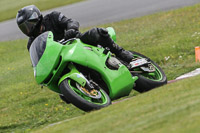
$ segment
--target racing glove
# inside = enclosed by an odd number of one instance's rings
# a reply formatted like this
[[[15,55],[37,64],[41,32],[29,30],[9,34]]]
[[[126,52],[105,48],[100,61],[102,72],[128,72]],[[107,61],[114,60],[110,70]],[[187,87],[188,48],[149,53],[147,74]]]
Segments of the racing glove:
[[[69,39],[78,37],[81,33],[77,30],[71,29],[70,29],[66,31],[65,34],[65,40],[68,40]]]

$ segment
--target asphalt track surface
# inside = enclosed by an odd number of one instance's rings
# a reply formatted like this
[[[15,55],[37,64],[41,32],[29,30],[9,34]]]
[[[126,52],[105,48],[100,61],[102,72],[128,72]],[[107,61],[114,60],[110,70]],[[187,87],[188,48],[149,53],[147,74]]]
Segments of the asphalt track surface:
[[[200,0],[89,0],[85,1],[66,6],[61,7],[53,9],[43,12],[43,14],[46,14],[54,10],[62,12],[65,15],[70,18],[76,19],[76,20],[80,22],[81,27],[93,26],[106,23],[118,21],[125,19],[133,18],[142,16],[155,13],[156,12],[165,11],[195,4],[200,3]],[[14,40],[16,39],[23,38],[25,37],[17,27],[15,19],[10,20],[6,21],[0,23],[0,41]]]

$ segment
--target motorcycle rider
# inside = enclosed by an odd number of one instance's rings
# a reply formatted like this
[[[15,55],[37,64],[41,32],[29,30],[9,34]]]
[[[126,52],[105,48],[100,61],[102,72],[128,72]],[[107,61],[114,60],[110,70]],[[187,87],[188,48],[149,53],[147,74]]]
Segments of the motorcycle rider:
[[[66,40],[74,37],[78,38],[83,42],[87,44],[93,45],[95,46],[100,45],[103,47],[108,47],[110,50],[112,52],[118,57],[128,63],[132,60],[133,56],[130,52],[125,50],[121,47],[116,44],[110,37],[107,30],[103,28],[93,28],[90,30],[84,33],[83,34],[79,32],[79,22],[76,21],[70,18],[68,18],[61,13],[56,11],[54,11],[48,14],[43,17],[43,16],[38,8],[34,5],[24,7],[18,11],[16,18],[17,24],[19,28],[23,33],[29,37],[29,40],[27,46],[28,51],[30,47],[35,38],[41,34],[42,33],[48,31],[52,31],[54,35],[54,41],[58,41],[64,38]]]

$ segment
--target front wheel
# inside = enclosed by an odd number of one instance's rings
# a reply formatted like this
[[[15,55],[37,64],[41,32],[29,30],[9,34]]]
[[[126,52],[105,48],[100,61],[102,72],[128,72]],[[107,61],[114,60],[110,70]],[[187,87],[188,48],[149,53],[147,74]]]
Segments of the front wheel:
[[[133,54],[134,58],[144,58],[148,60],[155,69],[155,71],[154,72],[146,73],[137,74],[138,78],[138,80],[136,80],[136,85],[134,89],[138,91],[139,92],[143,92],[148,91],[152,89],[163,85],[167,83],[167,78],[165,74],[161,68],[153,61],[149,58],[139,53],[133,51],[129,51]]]
[[[107,106],[111,104],[111,101],[109,97],[106,92],[102,89],[95,89],[90,92],[85,88],[79,85],[76,81],[69,79],[65,79],[60,85],[59,87],[61,92],[72,104],[81,109],[85,111],[87,111],[96,110]]]

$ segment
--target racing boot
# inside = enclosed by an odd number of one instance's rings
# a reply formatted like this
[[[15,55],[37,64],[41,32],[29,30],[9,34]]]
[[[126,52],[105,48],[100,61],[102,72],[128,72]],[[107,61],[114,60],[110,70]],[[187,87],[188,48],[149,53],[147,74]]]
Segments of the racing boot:
[[[117,56],[117,57],[126,62],[129,64],[132,60],[133,58],[133,54],[130,52],[125,50],[114,42],[108,33],[108,31],[107,30],[102,28],[98,28],[98,31],[100,35],[99,44],[103,46],[103,47],[107,47],[111,49],[109,50]]]

